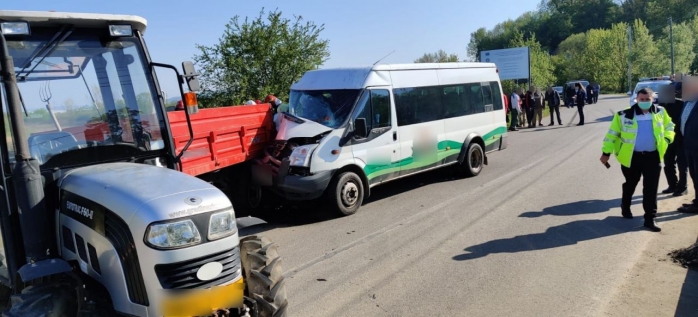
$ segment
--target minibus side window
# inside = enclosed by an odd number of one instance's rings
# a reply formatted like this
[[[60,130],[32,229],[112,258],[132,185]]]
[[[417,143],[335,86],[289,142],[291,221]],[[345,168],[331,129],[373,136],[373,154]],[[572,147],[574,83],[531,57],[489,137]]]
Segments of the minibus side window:
[[[493,96],[491,88],[489,84],[490,83],[482,83],[481,87],[482,89],[483,98],[484,106],[484,110],[485,112],[489,112],[493,110]]]
[[[483,101],[482,87],[480,83],[474,83],[472,84],[466,84],[466,88],[465,92],[466,96],[466,102],[467,114],[477,114],[485,112],[485,105]]]
[[[372,128],[376,128],[391,127],[391,110],[390,95],[389,90],[377,89],[375,90],[371,90],[371,97],[372,119],[373,123]],[[368,122],[368,116],[367,119]]]
[[[501,110],[503,109],[503,105],[502,96],[499,85],[497,82],[493,81],[494,82],[490,82],[490,87],[492,88],[493,92],[493,98],[494,110]]]

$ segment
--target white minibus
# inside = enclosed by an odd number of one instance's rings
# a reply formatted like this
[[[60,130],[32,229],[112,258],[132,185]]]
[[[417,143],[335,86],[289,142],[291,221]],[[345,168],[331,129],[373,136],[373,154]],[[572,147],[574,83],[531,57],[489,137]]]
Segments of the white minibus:
[[[467,176],[477,176],[487,162],[486,154],[506,148],[507,127],[501,86],[497,68],[491,63],[413,64],[376,65],[362,68],[321,69],[307,72],[291,88],[288,113],[281,113],[275,143],[269,146],[255,173],[256,180],[287,200],[312,200],[324,197],[339,215],[351,215],[357,211],[374,186],[396,179],[438,168],[453,165],[458,173]]]

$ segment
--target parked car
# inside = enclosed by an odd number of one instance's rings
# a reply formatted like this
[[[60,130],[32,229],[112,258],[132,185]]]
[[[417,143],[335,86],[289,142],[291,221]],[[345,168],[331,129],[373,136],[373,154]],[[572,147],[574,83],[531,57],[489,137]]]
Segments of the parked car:
[[[551,87],[562,97],[564,93],[564,90],[562,86],[553,86],[555,87]]]
[[[656,104],[657,101],[659,88],[663,85],[669,84],[673,83],[669,80],[653,80],[649,81],[642,81],[637,84],[634,89],[629,101],[630,106],[634,105],[637,101],[637,92],[644,88],[650,88],[653,92],[653,99]]]

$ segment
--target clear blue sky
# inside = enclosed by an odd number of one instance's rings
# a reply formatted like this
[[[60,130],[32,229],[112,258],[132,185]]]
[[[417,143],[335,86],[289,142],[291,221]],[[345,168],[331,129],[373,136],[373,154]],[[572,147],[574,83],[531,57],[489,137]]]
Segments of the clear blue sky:
[[[540,0],[493,0],[485,1],[463,0],[352,0],[290,0],[282,1],[200,0],[196,1],[170,0],[121,0],[117,1],[39,0],[3,1],[3,10],[49,10],[75,12],[132,14],[144,17],[149,22],[145,37],[154,60],[179,66],[183,60],[190,60],[198,53],[194,44],[211,45],[216,44],[226,24],[234,15],[256,17],[262,8],[271,9],[279,8],[286,16],[301,15],[306,19],[326,26],[322,36],[330,41],[331,56],[323,67],[351,66],[371,64],[395,49],[393,54],[382,61],[388,63],[409,63],[427,52],[434,52],[441,49],[465,59],[470,33],[481,27],[490,28],[502,21],[515,18],[525,11],[535,10]],[[176,93],[174,81],[167,81],[163,84],[170,97]],[[161,77],[167,73],[161,72]]]

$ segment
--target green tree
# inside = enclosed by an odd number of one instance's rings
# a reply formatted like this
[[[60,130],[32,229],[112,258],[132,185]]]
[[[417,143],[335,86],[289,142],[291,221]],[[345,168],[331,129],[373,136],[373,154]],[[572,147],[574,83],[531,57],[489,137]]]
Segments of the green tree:
[[[553,57],[553,63],[555,67],[555,73],[557,78],[567,80],[586,78],[590,77],[584,64],[580,62],[585,52],[587,45],[587,35],[584,33],[579,33],[570,36],[558,45],[558,54]]]
[[[663,73],[663,70],[661,60],[663,57],[657,45],[645,24],[642,20],[636,19],[633,24],[633,48],[630,54],[630,56],[632,63],[632,73],[634,78],[637,79],[643,77],[656,76]]]
[[[418,59],[413,62],[416,63],[442,63],[453,62],[457,62],[460,60],[456,54],[449,54],[442,50],[437,51],[439,52],[433,53],[426,53]]]
[[[675,71],[678,72],[688,72],[696,56],[694,48],[696,42],[690,25],[686,23],[680,23],[673,26],[674,53]],[[669,27],[667,26],[664,30],[662,38],[659,39],[658,46],[661,53],[660,58],[662,69],[662,74],[669,74],[671,71],[671,44]]]
[[[535,35],[530,35],[532,36],[524,40],[524,36],[520,31],[510,43],[510,47],[529,47],[530,59],[531,84],[538,87],[543,87],[550,84],[551,85],[555,83],[554,65],[548,52],[543,49],[540,43],[536,40]]]
[[[698,37],[698,14],[696,14],[692,20],[690,21],[691,31],[692,29],[694,39]],[[696,55],[692,64],[690,71],[693,72],[698,71],[698,55]],[[694,52],[698,53],[698,40],[694,45]]]
[[[202,92],[199,97],[202,105],[221,105],[242,104],[243,100],[260,98],[267,94],[272,93],[284,99],[288,96],[290,86],[306,72],[317,68],[329,58],[328,41],[319,37],[325,25],[318,26],[312,22],[305,22],[300,15],[292,20],[282,17],[282,13],[277,10],[267,13],[263,9],[257,18],[251,20],[247,18],[241,23],[239,16],[234,16],[226,26],[219,43],[212,46],[196,45],[201,53],[194,57],[201,72]]]

